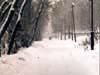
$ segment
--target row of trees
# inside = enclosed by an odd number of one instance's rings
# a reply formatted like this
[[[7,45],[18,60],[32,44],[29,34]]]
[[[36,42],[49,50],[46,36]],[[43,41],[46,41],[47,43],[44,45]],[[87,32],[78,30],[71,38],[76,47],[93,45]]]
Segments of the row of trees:
[[[0,55],[5,52],[8,54],[16,53],[20,47],[29,47],[32,43],[32,42],[36,40],[40,40],[41,39],[40,34],[40,28],[39,24],[40,18],[41,18],[43,13],[46,9],[44,8],[47,8],[49,3],[48,2],[47,0],[38,0],[36,1],[34,0],[32,4],[32,0],[26,1],[28,0],[4,0],[6,1],[1,1],[2,4],[0,6],[0,47],[1,47],[0,51]],[[37,5],[34,6],[33,4],[35,4]],[[29,13],[28,11],[29,9]]]
[[[44,36],[51,37],[52,37],[52,34],[56,34],[61,33],[61,36],[65,34],[65,36],[67,32],[70,34],[72,34],[74,28],[75,29],[77,30],[74,30],[74,33],[79,31],[83,32],[90,31],[90,8],[89,4],[90,5],[88,0],[69,0],[71,1],[67,0],[0,0],[0,31],[1,53],[3,49],[1,49],[6,47],[7,54],[16,53],[18,48],[23,47],[29,47],[32,43],[34,41],[41,40]],[[100,17],[99,13],[100,9],[100,2],[99,0],[95,0],[94,3],[94,24],[97,29],[99,26]],[[75,7],[72,7],[72,2],[76,3],[75,4]],[[75,25],[75,26],[73,29],[73,25]],[[69,38],[71,37],[69,34]],[[64,38],[66,39],[66,35]],[[62,37],[61,38],[62,40]]]
[[[26,0],[23,0],[21,4],[21,5],[18,5],[19,0],[15,0],[11,1],[6,0],[2,2],[1,7],[0,19],[1,23],[0,32],[0,38],[1,48],[0,53],[1,55],[3,44],[6,50],[7,48],[7,54],[13,53],[17,52],[16,51],[12,49],[14,44],[15,44],[15,38],[19,29],[17,28],[20,28],[21,24],[22,15],[24,6],[25,6],[26,2]],[[6,41],[3,40],[6,39]],[[19,6],[20,8],[17,7]],[[3,36],[6,35],[5,37]]]
[[[79,31],[83,32],[87,32],[88,30],[88,33],[91,29],[90,19],[91,15],[91,10],[90,12],[91,7],[90,7],[91,5],[89,0],[73,0],[75,1],[71,0],[70,1],[68,0],[60,0],[62,1],[58,2],[54,10],[53,18],[53,22],[52,20],[53,24],[54,32],[61,32],[63,29],[63,24],[65,28],[65,32],[68,32],[68,30],[71,26],[72,28],[73,23],[72,25],[73,21],[72,23],[72,5],[73,1],[75,3],[74,10],[74,16],[76,28],[76,32],[81,32]],[[100,24],[99,19],[100,21],[100,14],[99,16],[100,8],[100,1],[98,0],[94,0],[94,27],[98,28]]]

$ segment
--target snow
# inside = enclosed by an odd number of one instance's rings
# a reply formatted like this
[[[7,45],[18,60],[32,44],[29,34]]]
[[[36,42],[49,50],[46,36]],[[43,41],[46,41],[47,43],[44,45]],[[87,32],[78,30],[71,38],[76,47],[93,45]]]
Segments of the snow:
[[[93,51],[92,51],[88,49],[86,50],[85,51],[83,46],[80,46],[78,40],[77,43],[76,43],[71,40],[63,40],[51,39],[53,40],[43,39],[45,40],[41,41],[34,42],[32,46],[28,48],[22,48],[17,54],[8,56],[9,55],[6,55],[0,58],[0,75],[99,75],[99,44],[98,42],[95,46],[95,50]],[[79,41],[83,41],[83,39],[82,40]],[[80,37],[82,38],[84,37]]]

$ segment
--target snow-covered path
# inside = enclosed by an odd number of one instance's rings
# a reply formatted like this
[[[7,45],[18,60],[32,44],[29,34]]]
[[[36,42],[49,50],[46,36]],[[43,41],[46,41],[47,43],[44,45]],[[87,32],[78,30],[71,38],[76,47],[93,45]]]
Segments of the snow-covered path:
[[[95,50],[96,51],[84,51],[84,49],[77,44],[71,41],[71,40],[64,41],[54,40],[50,40],[52,41],[44,40],[46,41],[36,42],[29,48],[21,50],[18,54],[14,55],[6,56],[2,56],[4,57],[0,58],[0,75],[99,75],[99,46],[98,44]]]

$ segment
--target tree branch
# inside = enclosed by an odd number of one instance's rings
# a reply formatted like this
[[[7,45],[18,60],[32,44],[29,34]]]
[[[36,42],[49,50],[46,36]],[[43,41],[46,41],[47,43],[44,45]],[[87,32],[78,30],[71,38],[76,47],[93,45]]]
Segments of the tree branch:
[[[0,11],[2,11],[4,6],[6,6],[4,5],[8,3],[8,0],[6,0],[1,4],[0,9]]]
[[[2,25],[0,29],[0,41],[3,36],[9,25],[10,21],[11,21],[14,14],[15,9],[14,8],[15,4],[16,5],[17,0],[13,0],[11,7],[8,13],[7,17]]]
[[[17,20],[15,25],[13,29],[13,30],[10,41],[8,52],[7,54],[10,54],[12,52],[12,48],[14,43],[14,39],[18,30],[17,28],[19,27],[22,15],[24,7],[26,3],[26,0],[24,0],[19,11]],[[16,52],[14,51],[13,51],[14,53]]]
[[[11,6],[11,3],[9,3],[4,10],[1,11],[0,19],[0,23],[3,19],[5,14],[7,13]]]
[[[37,30],[38,24],[41,14],[42,14],[45,3],[45,0],[41,0],[41,2],[38,10],[38,14],[36,16],[34,20],[32,31],[32,38],[30,42],[31,44],[32,42],[35,38],[35,34]]]

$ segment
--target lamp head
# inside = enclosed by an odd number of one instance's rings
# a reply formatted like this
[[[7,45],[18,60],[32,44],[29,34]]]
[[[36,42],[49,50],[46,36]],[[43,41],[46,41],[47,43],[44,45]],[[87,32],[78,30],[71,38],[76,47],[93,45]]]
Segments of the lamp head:
[[[76,3],[72,2],[72,5],[75,6],[75,4]]]

